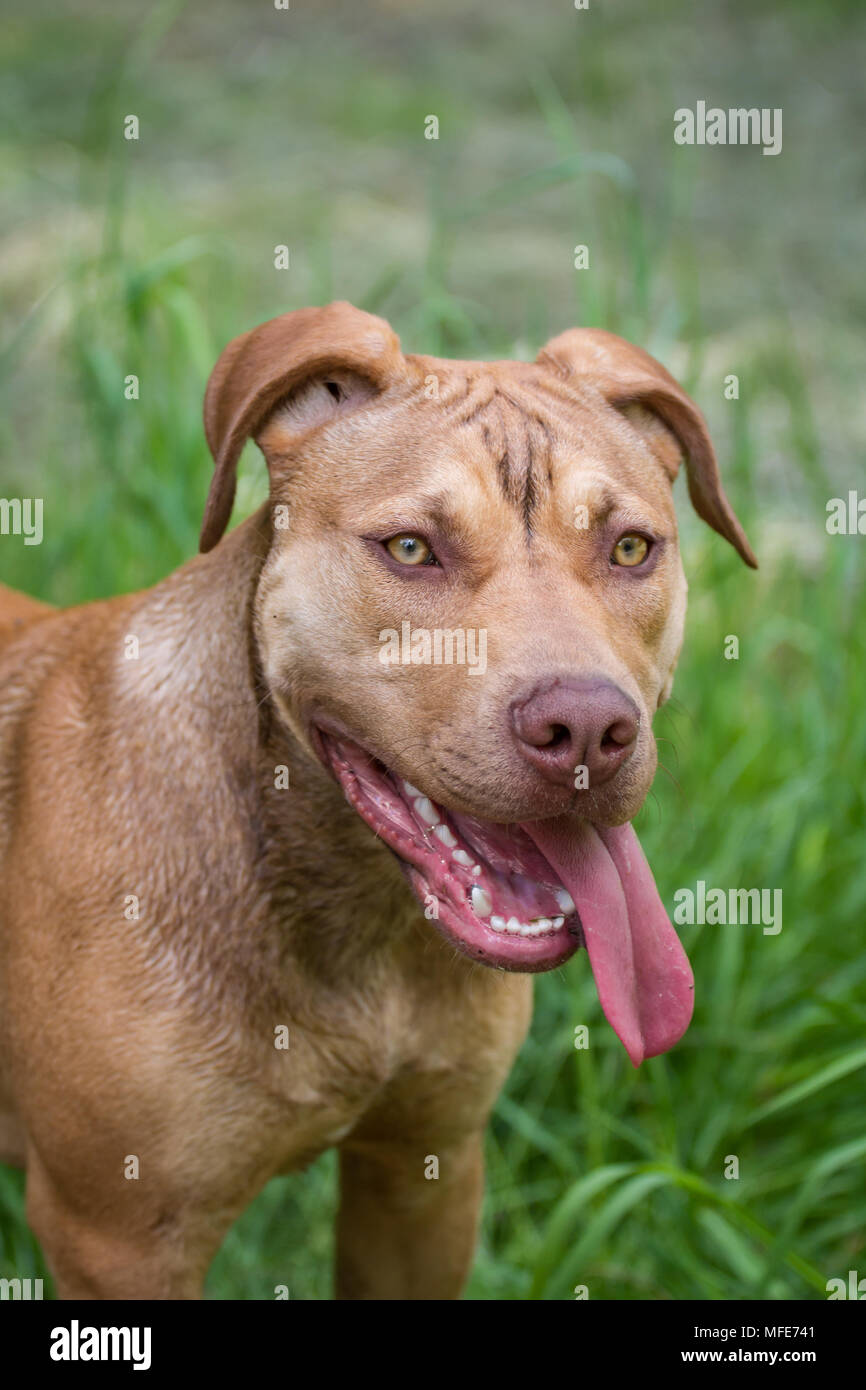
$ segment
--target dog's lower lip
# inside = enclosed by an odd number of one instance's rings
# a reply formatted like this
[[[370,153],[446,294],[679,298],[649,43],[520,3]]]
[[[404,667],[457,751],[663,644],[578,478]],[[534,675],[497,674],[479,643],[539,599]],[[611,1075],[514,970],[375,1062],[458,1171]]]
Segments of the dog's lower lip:
[[[429,920],[459,949],[482,963],[527,973],[550,969],[567,959],[583,942],[579,919],[567,890],[519,826],[510,827],[474,819],[442,808],[415,785],[392,774],[386,763],[341,730],[318,723],[313,726],[313,745],[358,814],[396,855]]]

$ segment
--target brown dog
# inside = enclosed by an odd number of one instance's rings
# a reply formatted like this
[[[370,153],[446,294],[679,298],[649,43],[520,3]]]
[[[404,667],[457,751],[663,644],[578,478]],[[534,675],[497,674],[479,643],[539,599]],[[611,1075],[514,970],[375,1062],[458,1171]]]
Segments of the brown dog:
[[[751,549],[724,495],[702,415],[670,376],[645,353],[602,331],[567,331],[530,364],[458,362],[403,355],[389,325],[344,303],[282,316],[233,341],[222,354],[207,389],[204,424],[217,463],[197,557],[152,590],[59,613],[6,590],[0,598],[0,1136],[6,1160],[27,1164],[29,1215],[64,1297],[194,1298],[228,1226],[268,1179],[339,1145],[341,1169],[337,1288],[343,1298],[457,1297],[471,1262],[482,1183],[482,1130],[531,1019],[531,972],[552,968],[586,944],[605,1012],[635,1063],[674,1044],[691,1017],[692,977],[630,825],[656,769],[651,717],[670,690],[686,605],[671,487],[683,452],[697,512],[754,565]],[[247,437],[256,437],[270,466],[271,501],[226,538],[237,458]]]

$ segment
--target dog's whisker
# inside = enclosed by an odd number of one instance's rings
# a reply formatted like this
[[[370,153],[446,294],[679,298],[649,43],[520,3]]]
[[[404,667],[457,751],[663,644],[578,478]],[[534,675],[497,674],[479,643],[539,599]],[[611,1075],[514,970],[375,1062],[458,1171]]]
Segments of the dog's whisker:
[[[681,796],[685,796],[683,788],[680,782],[666,765],[659,761],[658,766],[660,771],[662,771],[667,776]]]

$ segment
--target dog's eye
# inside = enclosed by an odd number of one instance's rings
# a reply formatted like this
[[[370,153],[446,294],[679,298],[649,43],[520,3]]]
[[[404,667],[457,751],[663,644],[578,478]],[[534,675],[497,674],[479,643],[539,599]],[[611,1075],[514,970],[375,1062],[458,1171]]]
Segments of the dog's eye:
[[[436,563],[432,550],[423,539],[418,536],[409,534],[404,534],[393,537],[385,543],[388,551],[394,559],[404,565],[413,566]]]
[[[613,563],[620,566],[633,567],[640,565],[649,553],[649,543],[645,537],[637,534],[628,534],[621,537],[614,547],[611,557]]]

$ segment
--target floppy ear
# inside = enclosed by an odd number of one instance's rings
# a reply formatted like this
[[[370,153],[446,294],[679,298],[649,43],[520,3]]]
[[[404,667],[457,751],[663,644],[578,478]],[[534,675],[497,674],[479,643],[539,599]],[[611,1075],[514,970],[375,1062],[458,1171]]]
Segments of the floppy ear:
[[[717,460],[702,413],[674,379],[653,357],[617,336],[599,329],[576,329],[565,332],[549,342],[538,355],[538,364],[555,369],[561,377],[573,377],[595,388],[610,405],[623,411],[640,430],[641,407],[658,417],[678,441],[685,458],[689,494],[697,514],[735,547],[745,563],[757,569],[757,560],[722,487]],[[674,480],[680,461],[651,438],[650,442]]]
[[[218,360],[208,382],[204,403],[205,434],[215,461],[215,471],[207,501],[200,537],[200,549],[207,552],[217,544],[228,524],[234,500],[237,462],[246,439],[256,436],[281,399],[305,383],[311,384],[306,403],[285,420],[298,432],[319,425],[368,399],[398,375],[403,360],[398,338],[384,320],[340,301],[321,308],[306,308],[277,317],[230,342]],[[319,390],[312,389],[317,378]]]

